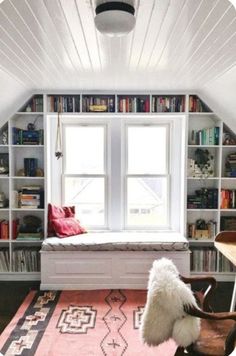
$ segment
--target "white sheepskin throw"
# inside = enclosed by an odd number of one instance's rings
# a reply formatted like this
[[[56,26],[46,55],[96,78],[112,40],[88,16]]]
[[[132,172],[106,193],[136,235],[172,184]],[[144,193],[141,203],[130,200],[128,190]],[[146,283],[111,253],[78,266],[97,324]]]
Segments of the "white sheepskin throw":
[[[148,287],[147,300],[142,317],[140,329],[143,342],[150,346],[156,346],[169,339],[169,338],[173,338],[179,346],[185,347],[196,341],[200,332],[200,322],[198,318],[187,315],[184,311],[184,305],[193,305],[197,306],[195,299],[190,288],[183,282],[179,278],[179,273],[172,261],[166,258],[161,258],[161,259],[154,261],[149,278]]]

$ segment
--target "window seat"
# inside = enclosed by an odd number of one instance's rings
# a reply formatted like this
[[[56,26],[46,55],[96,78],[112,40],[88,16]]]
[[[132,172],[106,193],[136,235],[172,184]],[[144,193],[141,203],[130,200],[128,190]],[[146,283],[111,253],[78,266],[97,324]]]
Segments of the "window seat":
[[[41,289],[101,289],[112,288],[110,289],[122,288],[145,289],[147,285],[148,277],[148,273],[154,260],[163,257],[171,258],[182,274],[188,275],[190,270],[188,242],[181,234],[160,232],[156,233],[150,232],[89,232],[89,233],[61,239],[56,237],[51,237],[44,240],[42,245],[41,254]]]
[[[42,251],[115,251],[177,251],[188,250],[188,242],[182,235],[174,233],[161,233],[139,232],[112,232],[96,233],[91,232],[66,238],[61,238],[53,237],[45,239],[42,245]]]

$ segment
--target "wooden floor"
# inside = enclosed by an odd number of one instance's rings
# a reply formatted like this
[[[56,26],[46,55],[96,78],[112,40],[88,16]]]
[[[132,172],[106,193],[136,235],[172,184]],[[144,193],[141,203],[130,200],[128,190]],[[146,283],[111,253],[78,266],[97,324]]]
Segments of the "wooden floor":
[[[39,281],[35,282],[15,281],[7,282],[3,281],[5,282],[0,282],[0,334],[6,326],[10,321],[18,309],[24,299],[28,293],[32,289],[39,289]]]
[[[20,281],[14,282],[0,282],[0,334],[6,326],[10,321],[16,312],[22,302],[28,293],[32,289],[39,289],[39,282],[18,282]],[[233,283],[226,282],[222,282],[218,284],[218,285],[214,300],[212,303],[211,303],[214,311],[229,311],[229,309],[233,287]],[[203,289],[203,286],[199,287]]]

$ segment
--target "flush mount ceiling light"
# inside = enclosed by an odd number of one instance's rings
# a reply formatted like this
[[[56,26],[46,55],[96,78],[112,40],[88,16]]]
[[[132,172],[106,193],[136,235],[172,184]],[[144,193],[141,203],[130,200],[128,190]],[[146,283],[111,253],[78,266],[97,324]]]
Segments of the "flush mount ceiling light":
[[[113,1],[108,1],[97,6],[95,10],[96,14],[95,19],[95,25],[98,30],[102,33],[109,36],[120,36],[125,35],[132,31],[135,25],[135,19],[134,15],[135,11],[133,6],[129,4],[123,2]]]
[[[236,0],[229,0],[233,5],[235,8],[236,10]]]

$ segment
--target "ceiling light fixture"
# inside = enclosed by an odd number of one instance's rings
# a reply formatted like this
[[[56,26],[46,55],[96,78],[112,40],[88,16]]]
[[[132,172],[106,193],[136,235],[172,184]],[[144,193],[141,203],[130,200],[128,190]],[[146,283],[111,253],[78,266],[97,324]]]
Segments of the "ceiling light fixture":
[[[134,16],[135,10],[133,6],[124,2],[112,1],[108,1],[97,6],[95,10],[96,14],[95,19],[95,25],[98,30],[103,34],[110,36],[122,36],[127,34],[132,31],[135,25],[135,18]]]
[[[236,0],[229,0],[235,8],[236,10]]]

